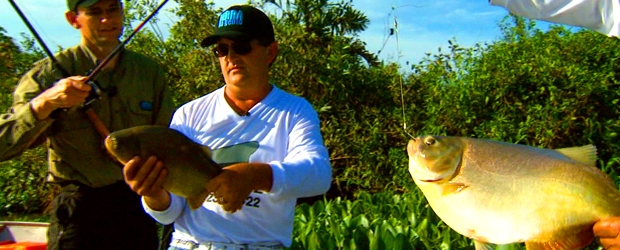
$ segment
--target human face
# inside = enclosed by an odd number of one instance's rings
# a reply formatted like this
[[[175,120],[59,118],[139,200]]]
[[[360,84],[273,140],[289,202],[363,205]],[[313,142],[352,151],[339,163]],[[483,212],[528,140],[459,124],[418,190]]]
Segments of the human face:
[[[256,40],[252,40],[249,44],[252,50],[243,49],[244,46],[235,45],[235,41],[223,38],[215,44],[215,48],[220,48],[218,57],[220,64],[222,73],[227,84],[237,85],[241,87],[257,82],[268,85],[268,74],[270,62],[274,60],[277,52],[277,45],[275,42],[267,46],[262,45]],[[227,49],[227,54],[222,53]],[[243,53],[248,52],[242,55],[236,52]]]
[[[102,0],[91,6],[87,7],[78,7],[76,12],[70,11],[66,13],[67,20],[76,28],[80,30],[83,43],[89,46],[104,47],[114,47],[119,43],[118,39],[122,33],[123,25],[123,11],[122,6],[119,0]]]

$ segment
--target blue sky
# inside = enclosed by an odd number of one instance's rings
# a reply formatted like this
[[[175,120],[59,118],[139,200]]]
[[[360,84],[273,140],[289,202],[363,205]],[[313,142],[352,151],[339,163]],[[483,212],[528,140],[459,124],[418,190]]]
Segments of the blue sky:
[[[364,13],[371,20],[368,28],[359,35],[359,39],[366,42],[369,52],[378,53],[379,58],[386,61],[399,62],[404,68],[406,62],[415,63],[420,61],[426,53],[436,53],[439,47],[446,49],[448,45],[448,40],[455,39],[459,45],[468,47],[478,43],[490,42],[498,39],[501,34],[498,24],[508,13],[504,8],[489,5],[488,0],[353,0],[353,6]],[[57,46],[68,47],[80,42],[79,33],[67,24],[64,18],[66,7],[66,0],[14,0],[19,6],[51,50],[56,51]],[[8,35],[20,40],[22,31],[31,36],[25,25],[7,1],[0,1],[0,25],[6,30]],[[243,0],[215,0],[216,6],[224,8],[234,4],[247,2]],[[172,22],[173,15],[165,9],[157,15],[164,22]],[[394,28],[398,31],[395,35],[389,36],[390,28]],[[174,1],[169,1],[165,7],[169,8],[175,5]],[[546,27],[548,23],[539,21],[539,26]],[[168,26],[159,24],[159,28],[163,29]],[[394,25],[396,19],[397,26]]]

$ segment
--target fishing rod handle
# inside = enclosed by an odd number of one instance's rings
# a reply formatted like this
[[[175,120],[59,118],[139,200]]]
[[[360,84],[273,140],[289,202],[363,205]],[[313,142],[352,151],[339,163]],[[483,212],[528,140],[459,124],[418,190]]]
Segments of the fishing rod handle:
[[[95,81],[87,81],[88,82],[85,82],[91,86],[91,90],[89,94],[85,100],[83,105],[86,107],[90,107],[91,103],[92,103],[97,100],[101,99],[101,96],[103,92],[99,86]],[[68,110],[67,108],[59,108],[55,110],[50,114],[50,118],[56,119],[63,118]]]
[[[106,126],[103,123],[97,114],[91,107],[87,106],[85,107],[84,108],[85,112],[97,131],[100,135],[102,139],[105,139],[110,133]]]

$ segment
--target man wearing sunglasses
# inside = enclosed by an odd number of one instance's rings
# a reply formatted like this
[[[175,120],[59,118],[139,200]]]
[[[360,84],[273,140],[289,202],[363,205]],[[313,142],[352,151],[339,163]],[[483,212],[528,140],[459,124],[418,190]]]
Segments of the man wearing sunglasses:
[[[213,160],[224,166],[222,173],[204,184],[211,193],[199,209],[191,210],[183,198],[169,193],[161,187],[166,177],[165,162],[160,162],[154,156],[147,159],[134,158],[124,166],[125,181],[142,197],[145,210],[158,221],[164,224],[174,223],[174,230],[170,249],[282,249],[291,245],[296,198],[323,194],[329,189],[332,175],[328,152],[323,142],[317,113],[306,100],[281,90],[269,81],[269,70],[276,57],[278,50],[271,21],[262,11],[247,5],[237,5],[229,8],[220,15],[215,32],[202,41],[202,47],[213,46],[213,52],[218,58],[226,85],[182,106],[175,112],[170,127],[212,149]]]

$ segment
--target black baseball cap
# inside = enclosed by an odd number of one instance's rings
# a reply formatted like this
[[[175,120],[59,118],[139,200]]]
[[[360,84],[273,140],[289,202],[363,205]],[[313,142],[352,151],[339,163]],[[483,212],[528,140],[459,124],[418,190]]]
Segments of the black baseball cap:
[[[204,39],[201,44],[204,48],[216,43],[221,38],[226,38],[237,41],[250,41],[254,39],[258,40],[263,44],[268,44],[275,41],[274,29],[270,19],[264,12],[250,5],[234,5],[225,10],[219,17],[216,27],[215,32]]]
[[[69,10],[74,11],[76,10],[78,6],[84,7],[88,7],[91,6],[99,1],[100,0],[67,0],[67,5]]]

